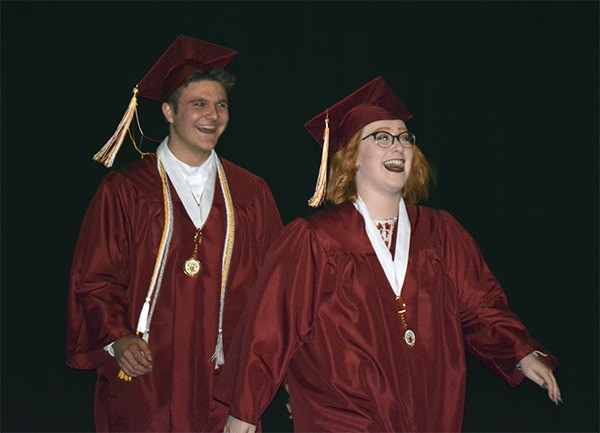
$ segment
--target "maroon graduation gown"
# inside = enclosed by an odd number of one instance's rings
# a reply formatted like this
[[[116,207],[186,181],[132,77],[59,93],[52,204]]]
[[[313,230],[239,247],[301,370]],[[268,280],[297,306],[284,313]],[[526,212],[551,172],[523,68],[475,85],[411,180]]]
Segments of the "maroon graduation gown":
[[[102,347],[135,331],[140,311],[147,293],[163,231],[164,211],[162,189],[155,156],[148,156],[127,170],[110,174],[104,179],[89,208],[83,223],[72,267],[68,306],[67,366],[80,369],[97,369],[95,414],[97,431],[206,431],[209,411],[220,411],[212,416],[225,423],[226,411],[218,407],[212,399],[216,380],[220,373],[211,358],[215,351],[218,325],[223,245],[226,231],[226,214],[223,196],[217,179],[212,207],[203,229],[203,240],[198,254],[204,270],[194,278],[186,276],[183,271],[184,262],[193,255],[195,228],[172,185],[174,228],[161,289],[151,325],[149,341],[154,361],[154,372],[129,382],[119,380],[117,363]],[[267,249],[280,232],[282,225],[273,197],[265,181],[221,158],[229,184],[235,213],[235,240],[227,288],[223,326],[225,359],[238,320],[252,288]]]
[[[461,430],[465,392],[466,367],[465,348],[512,386],[519,384],[524,376],[515,368],[520,359],[536,350],[546,351],[529,336],[525,327],[509,309],[502,289],[490,271],[473,239],[447,212],[408,205],[411,233],[408,267],[402,291],[407,307],[407,322],[416,335],[416,345],[411,348],[405,344],[395,296],[366,234],[362,217],[351,203],[328,209],[308,219],[298,219],[287,226],[270,251],[256,286],[264,293],[254,296],[241,321],[221,380],[234,386],[218,387],[216,398],[229,405],[233,416],[255,425],[284,378],[289,385],[295,431],[306,432],[368,431],[373,432],[457,432]],[[549,362],[553,368],[556,361],[550,357]]]

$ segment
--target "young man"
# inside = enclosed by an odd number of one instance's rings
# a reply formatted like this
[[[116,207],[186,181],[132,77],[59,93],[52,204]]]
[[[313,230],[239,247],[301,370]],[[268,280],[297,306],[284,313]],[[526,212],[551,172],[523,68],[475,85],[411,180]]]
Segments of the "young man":
[[[233,75],[223,70],[237,53],[231,50],[181,35],[138,84],[128,111],[116,134],[95,158],[110,165],[134,114],[137,96],[162,103],[162,111],[169,125],[169,133],[157,150],[123,171],[110,173],[103,181],[90,206],[83,224],[74,258],[69,291],[67,365],[73,368],[97,370],[95,417],[97,431],[206,431],[209,418],[225,421],[226,413],[213,402],[214,387],[238,321],[268,248],[280,231],[282,223],[273,198],[264,180],[219,157],[214,149],[229,120],[228,93],[234,83]]]

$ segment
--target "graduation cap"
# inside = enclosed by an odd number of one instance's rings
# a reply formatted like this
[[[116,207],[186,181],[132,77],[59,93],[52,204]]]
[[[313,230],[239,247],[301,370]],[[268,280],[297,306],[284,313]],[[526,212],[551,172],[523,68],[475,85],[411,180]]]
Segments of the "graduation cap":
[[[323,148],[320,168],[314,196],[309,200],[309,206],[314,207],[320,206],[324,200],[326,184],[328,156],[344,148],[352,136],[365,126],[375,121],[400,119],[406,122],[410,121],[413,116],[395,94],[382,77],[380,75],[304,124],[305,128],[317,143]]]
[[[167,102],[169,98],[178,88],[184,84],[189,77],[198,72],[208,73],[215,69],[224,69],[238,53],[236,51],[184,35],[180,35],[163,54],[142,79],[136,85],[133,90],[133,95],[126,111],[114,134],[93,158],[107,167],[111,167],[126,135],[133,118],[137,113],[137,96],[155,102]]]

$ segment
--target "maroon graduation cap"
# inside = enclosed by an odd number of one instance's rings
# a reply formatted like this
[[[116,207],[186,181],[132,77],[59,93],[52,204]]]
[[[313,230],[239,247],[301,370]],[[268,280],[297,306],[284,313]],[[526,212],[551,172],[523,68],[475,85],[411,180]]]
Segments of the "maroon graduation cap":
[[[209,72],[215,69],[225,69],[238,52],[207,42],[184,35],[180,35],[164,53],[137,85],[139,96],[156,102],[167,102],[170,96],[192,75],[197,72]]]

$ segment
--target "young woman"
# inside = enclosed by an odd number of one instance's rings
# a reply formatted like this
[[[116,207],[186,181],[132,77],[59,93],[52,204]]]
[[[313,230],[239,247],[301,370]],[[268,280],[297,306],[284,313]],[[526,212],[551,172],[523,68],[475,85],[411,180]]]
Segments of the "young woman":
[[[343,432],[461,431],[466,381],[465,349],[514,387],[526,376],[546,389],[551,400],[558,404],[561,394],[552,372],[557,361],[529,335],[525,327],[508,308],[504,292],[486,264],[475,242],[450,214],[417,205],[418,201],[425,199],[432,170],[405,124],[413,118],[380,76],[304,125],[324,148],[324,156],[333,153],[327,199],[332,205],[312,217],[291,222],[270,251],[256,286],[258,292],[245,312],[222,375],[230,387],[218,387],[217,398],[231,407],[226,432],[252,432],[280,384],[288,383],[295,430],[306,432]],[[313,204],[319,203],[323,188],[319,188]],[[321,139],[326,122],[331,128]]]

